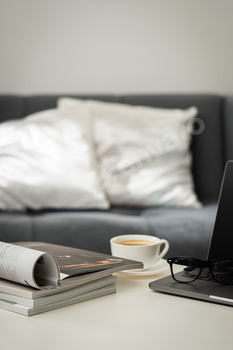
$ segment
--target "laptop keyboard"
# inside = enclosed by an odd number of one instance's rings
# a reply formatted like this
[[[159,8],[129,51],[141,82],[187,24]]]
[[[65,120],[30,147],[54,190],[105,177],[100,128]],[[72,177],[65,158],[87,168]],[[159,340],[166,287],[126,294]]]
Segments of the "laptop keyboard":
[[[198,278],[198,280],[208,281],[215,282],[217,282],[216,281],[213,276],[209,268],[207,267],[202,270],[201,274]],[[231,275],[228,276],[223,274],[219,276],[218,276],[221,281],[221,283],[226,284],[233,284],[233,276]],[[191,272],[188,272],[188,274],[192,279],[192,277],[195,278],[196,276],[195,272],[193,275]],[[182,275],[185,277],[187,273],[187,271],[183,271],[184,274]]]
[[[198,279],[206,281],[211,281],[216,282],[212,275],[212,274],[209,268],[204,268],[202,271],[201,275],[198,278]]]
[[[209,268],[207,267],[202,270],[201,274],[198,278],[198,280],[209,281],[215,281]],[[196,274],[197,276],[198,270],[196,273],[192,273],[193,271],[192,272],[185,270],[184,270],[182,275],[185,277],[187,277],[187,275],[191,278],[196,278]]]

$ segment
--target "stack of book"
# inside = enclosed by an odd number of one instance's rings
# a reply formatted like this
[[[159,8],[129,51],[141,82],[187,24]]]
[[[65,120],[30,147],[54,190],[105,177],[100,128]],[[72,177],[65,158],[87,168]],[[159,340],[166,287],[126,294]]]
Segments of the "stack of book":
[[[95,252],[75,248],[40,242],[20,242],[11,244],[0,242],[0,284],[0,308],[12,311],[24,315],[29,316],[103,296],[116,292],[116,286],[117,278],[113,273],[125,270],[143,268],[142,263]]]

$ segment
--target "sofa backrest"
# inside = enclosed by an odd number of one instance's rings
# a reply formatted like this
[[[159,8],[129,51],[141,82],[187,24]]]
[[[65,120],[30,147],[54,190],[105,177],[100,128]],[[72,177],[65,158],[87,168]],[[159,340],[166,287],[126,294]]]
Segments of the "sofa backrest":
[[[203,121],[205,128],[201,134],[194,136],[191,147],[193,155],[193,164],[192,168],[196,191],[201,201],[217,200],[220,188],[225,161],[231,156],[233,160],[233,141],[230,137],[231,130],[233,130],[233,122],[230,117],[233,107],[233,99],[229,99],[227,103],[225,98],[217,95],[201,94],[184,94],[170,95],[160,94],[156,95],[152,94],[134,95],[74,95],[60,94],[57,95],[19,96],[0,95],[0,122],[12,119],[18,119],[35,112],[56,107],[56,102],[59,97],[64,96],[88,99],[97,99],[110,102],[115,102],[164,108],[179,108],[184,109],[195,105],[198,109],[199,113],[198,117]],[[230,140],[225,141],[225,137]],[[223,115],[224,111],[228,114]]]

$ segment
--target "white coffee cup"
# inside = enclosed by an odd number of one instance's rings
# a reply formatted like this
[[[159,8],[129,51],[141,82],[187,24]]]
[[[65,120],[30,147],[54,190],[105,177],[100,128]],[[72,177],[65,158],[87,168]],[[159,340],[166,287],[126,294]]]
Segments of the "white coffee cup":
[[[148,269],[162,258],[167,252],[169,248],[169,244],[167,240],[152,236],[149,235],[132,234],[128,235],[122,235],[114,237],[110,240],[111,252],[113,256],[134,260],[138,261],[143,262],[144,269]],[[161,245],[165,245],[161,252]]]

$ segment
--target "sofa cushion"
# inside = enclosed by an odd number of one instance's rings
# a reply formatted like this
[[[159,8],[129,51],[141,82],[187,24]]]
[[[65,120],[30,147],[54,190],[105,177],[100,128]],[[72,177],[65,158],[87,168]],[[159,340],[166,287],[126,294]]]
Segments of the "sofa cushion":
[[[198,135],[193,135],[191,147],[193,158],[193,163],[192,167],[196,192],[201,201],[210,200],[217,200],[218,198],[225,161],[223,154],[225,150],[222,138],[223,134],[223,119],[222,114],[224,102],[224,97],[211,94],[137,94],[131,95],[127,95],[107,96],[89,95],[82,96],[78,95],[73,97],[83,99],[95,99],[110,102],[117,102],[129,104],[162,108],[173,108],[185,109],[191,106],[196,106],[198,110],[198,117],[204,122],[205,126],[204,132]],[[57,98],[61,97],[58,94]]]
[[[192,175],[190,169],[192,157],[189,148],[191,139],[192,124],[198,110],[194,107],[185,110],[175,109],[154,108],[113,103],[99,101],[62,98],[58,100],[58,108],[66,113],[71,110],[77,113],[80,106],[86,106],[90,111],[93,121],[94,136],[97,156],[100,162],[102,184],[112,205],[140,206],[156,206],[200,207],[199,203],[194,192]]]
[[[193,168],[192,166],[196,192],[201,201],[209,201],[218,199],[225,162],[226,161],[223,156],[225,149],[223,139],[223,119],[222,114],[224,101],[224,97],[208,94],[152,94],[150,95],[126,95],[122,97],[121,102],[136,105],[142,105],[163,108],[176,108],[185,109],[191,106],[196,106],[198,110],[198,117],[204,122],[205,128],[203,132],[197,135],[193,135],[191,148],[193,156]],[[228,133],[230,134],[232,129],[228,129]]]
[[[56,109],[47,110],[33,114],[21,120],[14,120],[0,124],[0,210],[24,210],[28,208],[38,209],[43,208],[108,208],[109,204],[98,180],[97,162],[93,151],[88,111],[81,107],[78,116],[70,113],[65,115]]]
[[[6,212],[0,212],[0,240],[6,242],[21,241],[25,241],[32,240],[32,231],[31,220],[30,216],[26,213],[10,212],[12,213]]]
[[[39,241],[43,241],[66,245],[100,252],[110,254],[110,244],[109,242],[112,237],[123,234],[137,233],[142,234],[149,234],[148,227],[145,219],[137,216],[117,214],[109,212],[107,213],[100,211],[77,211],[57,212],[53,211],[33,213],[31,215],[33,235],[33,240]]]
[[[127,234],[145,234],[167,239],[170,244],[169,250],[165,257],[177,255],[183,256],[186,255],[198,258],[205,259],[207,255],[215,219],[217,207],[216,203],[204,205],[201,209],[188,208],[180,209],[170,209],[166,208],[162,209],[154,208],[147,209],[115,207],[111,209],[106,213],[102,211],[42,211],[30,213],[33,240],[50,242],[72,246],[110,254],[110,246],[109,242],[112,237]]]
[[[190,208],[176,209],[148,209],[141,212],[141,216],[145,218],[149,226],[151,234],[160,238],[164,238],[168,240],[170,244],[170,248],[167,256],[171,257],[174,253],[180,256],[189,256],[202,259],[206,259],[210,241],[212,234],[216,215],[217,207],[216,203],[204,205],[201,209]]]

